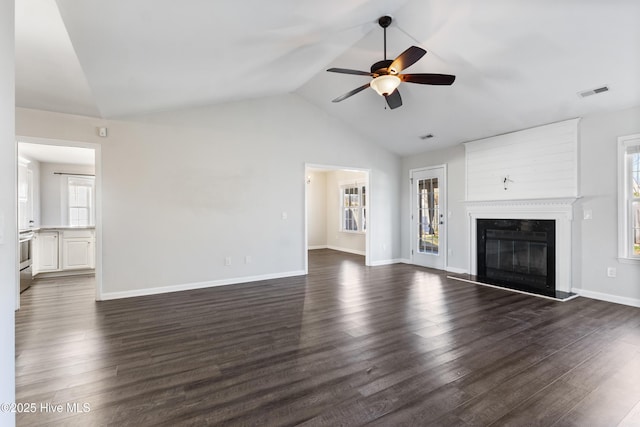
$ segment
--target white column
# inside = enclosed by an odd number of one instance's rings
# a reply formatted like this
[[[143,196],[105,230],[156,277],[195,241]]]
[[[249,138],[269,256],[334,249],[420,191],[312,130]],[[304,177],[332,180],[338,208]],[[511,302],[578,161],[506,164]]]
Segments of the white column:
[[[15,401],[15,321],[14,314],[16,303],[18,268],[17,259],[16,168],[17,161],[15,135],[15,112],[14,7],[14,0],[0,0],[0,403],[10,403]],[[0,411],[0,426],[15,426],[15,416],[12,412]]]

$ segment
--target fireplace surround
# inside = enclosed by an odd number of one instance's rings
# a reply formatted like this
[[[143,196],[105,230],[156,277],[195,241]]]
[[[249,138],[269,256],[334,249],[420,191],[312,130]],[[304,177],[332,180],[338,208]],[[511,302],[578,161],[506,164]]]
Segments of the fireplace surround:
[[[490,283],[486,280],[482,281],[478,276],[478,251],[477,244],[479,219],[500,220],[550,220],[554,222],[555,230],[555,245],[554,250],[555,268],[552,273],[554,280],[555,293],[538,291],[534,289],[523,290],[513,286],[508,288],[561,300],[571,299],[577,295],[572,293],[571,256],[571,231],[573,219],[573,204],[578,198],[566,198],[529,199],[523,200],[500,200],[466,201],[465,204],[468,217],[469,237],[469,266],[468,273],[458,276],[450,275],[454,278],[492,286],[507,287],[503,284]]]

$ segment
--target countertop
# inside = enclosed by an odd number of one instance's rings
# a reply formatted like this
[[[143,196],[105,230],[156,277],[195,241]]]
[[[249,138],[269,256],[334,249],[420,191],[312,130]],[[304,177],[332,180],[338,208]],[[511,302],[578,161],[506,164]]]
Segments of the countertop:
[[[32,232],[52,230],[88,230],[95,229],[95,226],[41,226],[39,227],[34,227],[26,229],[19,230],[19,233],[28,232]]]

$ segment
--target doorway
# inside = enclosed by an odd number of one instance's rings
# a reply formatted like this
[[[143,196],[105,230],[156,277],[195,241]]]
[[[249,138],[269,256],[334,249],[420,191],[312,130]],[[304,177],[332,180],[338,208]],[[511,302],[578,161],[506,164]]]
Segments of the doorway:
[[[33,237],[33,272],[41,277],[52,277],[83,274],[95,274],[96,300],[101,298],[101,187],[100,146],[96,144],[17,136],[18,187],[19,207],[17,230],[21,235],[28,231]],[[20,292],[17,292],[16,309],[20,308]]]
[[[446,164],[434,167],[410,170],[411,194],[411,260],[413,264],[445,271],[447,250],[446,246],[447,238],[446,215],[447,211],[446,202]]]
[[[338,166],[316,165],[306,164],[305,169],[305,272],[308,272],[308,251],[325,248],[364,256],[364,264],[369,265],[369,250],[370,244],[369,231],[371,222],[370,213],[370,173],[368,169],[348,168]]]

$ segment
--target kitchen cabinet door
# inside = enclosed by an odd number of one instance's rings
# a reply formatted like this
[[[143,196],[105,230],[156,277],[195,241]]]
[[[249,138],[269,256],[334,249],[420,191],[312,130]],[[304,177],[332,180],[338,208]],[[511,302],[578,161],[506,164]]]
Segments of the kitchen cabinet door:
[[[42,272],[57,271],[59,268],[59,247],[58,232],[39,232],[34,237],[36,244],[36,250],[34,256],[34,262],[37,272]]]
[[[64,238],[62,242],[62,270],[85,269],[94,268],[94,250],[93,239],[83,238]]]

